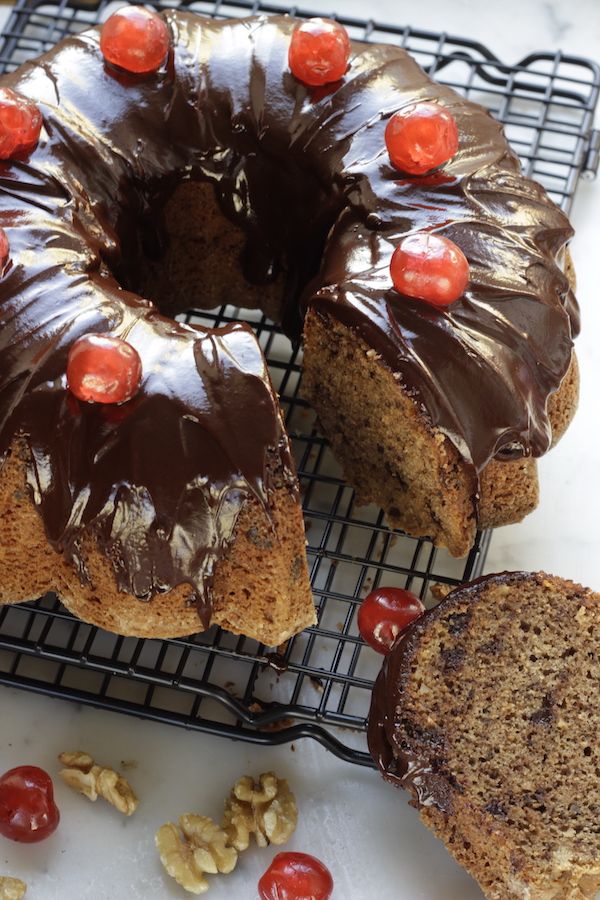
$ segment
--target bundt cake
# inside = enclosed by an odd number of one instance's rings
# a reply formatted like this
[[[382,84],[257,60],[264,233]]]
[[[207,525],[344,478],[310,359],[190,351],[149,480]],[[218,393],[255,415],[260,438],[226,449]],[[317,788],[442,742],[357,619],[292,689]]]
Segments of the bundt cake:
[[[598,727],[600,668],[600,596],[572,582],[540,573],[516,573],[487,576],[452,592],[408,629],[386,658],[374,690],[369,723],[369,747],[386,780],[409,790],[422,818],[493,900],[594,900],[600,887],[600,817]]]
[[[571,227],[540,186],[523,177],[498,124],[482,109],[429,79],[403,49],[349,42],[342,29],[326,35],[330,53],[345,53],[343,68],[311,87],[289,69],[298,20],[285,16],[216,21],[172,10],[159,17],[138,7],[113,15],[107,25],[70,38],[0,80],[2,102],[29,116],[25,137],[17,138],[1,166],[0,221],[6,244],[0,292],[0,450],[4,459],[0,484],[0,602],[18,602],[51,588],[83,619],[127,635],[162,636],[190,633],[212,621],[272,644],[313,622],[296,479],[284,427],[259,347],[248,326],[230,324],[212,331],[171,319],[190,306],[209,308],[223,301],[263,308],[295,339],[304,333],[304,390],[360,498],[381,504],[392,524],[465,554],[477,527],[514,521],[536,503],[535,461],[566,426],[576,403],[577,373],[571,342],[578,320],[563,253]],[[409,104],[434,106],[456,125],[457,152],[433,172],[414,175],[398,172],[386,149],[386,123]],[[391,288],[390,260],[406,232],[460,255],[466,279],[449,306]],[[126,345],[141,367],[122,403],[98,401],[92,383],[79,395],[67,371],[76,342],[90,339],[91,353],[111,355],[98,336]],[[141,56],[135,43],[138,25],[149,42]],[[39,113],[38,140],[29,134]]]

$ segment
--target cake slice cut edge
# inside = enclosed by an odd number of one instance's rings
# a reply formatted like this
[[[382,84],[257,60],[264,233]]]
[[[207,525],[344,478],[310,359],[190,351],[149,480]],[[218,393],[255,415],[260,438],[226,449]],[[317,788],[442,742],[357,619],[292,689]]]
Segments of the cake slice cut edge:
[[[422,818],[473,877],[489,900],[593,900],[600,889],[600,749],[598,745],[598,701],[600,694],[600,595],[573,582],[545,574],[516,572],[485,577],[452,592],[408,631],[385,661],[373,695],[369,726],[369,747],[386,779],[409,790]]]

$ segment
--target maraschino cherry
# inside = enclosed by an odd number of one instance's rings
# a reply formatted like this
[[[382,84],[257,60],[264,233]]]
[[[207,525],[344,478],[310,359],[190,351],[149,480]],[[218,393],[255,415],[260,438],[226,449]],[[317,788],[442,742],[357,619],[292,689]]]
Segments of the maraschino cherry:
[[[331,874],[325,865],[314,857],[308,854],[297,852],[284,852],[276,855],[268,868],[259,881],[258,887],[260,900],[328,900],[331,896],[334,884]]]
[[[342,78],[348,67],[350,52],[350,41],[346,29],[336,21],[320,18],[311,18],[298,26],[292,34],[289,50],[289,66],[293,75],[307,85],[316,87],[335,82]]]
[[[414,233],[403,239],[392,255],[390,271],[394,287],[399,293],[425,301],[435,306],[444,307],[454,302],[465,292],[469,279],[469,265],[460,248],[449,239],[435,234],[425,233]]]
[[[8,88],[0,88],[0,159],[4,160],[12,158],[18,155],[29,153],[37,145],[42,125],[42,114],[34,102]]]
[[[169,51],[170,43],[169,32],[166,24],[160,16],[142,6],[127,6],[112,14],[103,25],[100,40],[100,49],[106,61],[119,68],[131,73],[146,74],[157,71],[163,63]]]
[[[0,227],[0,275],[2,274],[5,266],[8,261],[10,251],[8,239],[6,233],[3,228]]]
[[[383,587],[373,590],[363,601],[358,612],[358,623],[359,631],[365,642],[378,652],[384,654],[389,653],[396,639],[409,625],[423,614],[425,607],[417,596],[406,590],[393,587]]]
[[[0,834],[15,841],[26,843],[32,843],[42,841],[56,830],[60,819],[59,811],[54,801],[52,780],[45,771],[35,766],[22,766],[9,770],[0,777]]]
[[[458,131],[456,123],[450,112],[438,104],[431,102],[422,102],[408,105],[395,113],[388,121],[385,132],[385,141],[392,165],[401,171],[413,175],[422,175],[444,164],[454,156],[458,149]]]
[[[138,391],[142,373],[142,364],[138,353],[130,344],[114,336],[95,334],[87,334],[76,340],[69,351],[67,367],[67,381],[69,389],[81,401],[111,404],[124,403],[132,398]]]

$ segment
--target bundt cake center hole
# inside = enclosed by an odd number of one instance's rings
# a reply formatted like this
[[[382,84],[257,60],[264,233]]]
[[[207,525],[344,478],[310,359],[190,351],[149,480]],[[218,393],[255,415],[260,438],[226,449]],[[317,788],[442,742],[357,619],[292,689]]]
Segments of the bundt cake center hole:
[[[119,262],[106,261],[121,286],[145,297],[155,303],[163,315],[174,317],[188,312],[214,310],[226,305],[237,307],[243,319],[245,310],[262,310],[272,321],[283,322],[287,333],[297,334],[299,330],[298,298],[304,286],[318,271],[327,233],[338,213],[339,203],[327,203],[327,214],[313,213],[309,217],[312,226],[310,236],[300,234],[307,226],[306,222],[296,222],[291,198],[284,195],[271,208],[272,220],[264,212],[260,219],[247,209],[242,208],[224,186],[204,180],[191,179],[148,189],[136,217],[136,227],[132,228],[129,214],[120,229],[121,250]],[[282,208],[289,208],[289,227],[277,237]],[[318,207],[320,190],[314,189],[314,204]],[[308,211],[305,203],[302,216]]]

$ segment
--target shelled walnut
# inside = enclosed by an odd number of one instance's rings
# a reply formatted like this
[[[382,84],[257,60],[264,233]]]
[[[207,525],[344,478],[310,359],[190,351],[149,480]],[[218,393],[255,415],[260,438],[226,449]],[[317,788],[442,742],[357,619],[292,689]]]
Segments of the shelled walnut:
[[[286,781],[269,772],[261,775],[257,784],[251,776],[244,776],[237,781],[225,803],[224,828],[232,845],[239,851],[247,849],[250,842],[250,836],[254,833],[258,846],[264,847],[271,843],[278,845],[285,843],[295,830],[298,816],[295,799]]]
[[[92,801],[96,801],[99,796],[103,798],[119,811],[128,816],[135,812],[139,802],[133,790],[125,778],[114,770],[96,765],[92,757],[87,753],[80,751],[64,752],[59,755],[59,761],[66,767],[59,772],[60,776],[68,785],[84,795]]]
[[[434,599],[439,602],[445,598],[453,589],[451,585],[439,583],[436,583],[431,586],[431,593]]]
[[[191,814],[180,816],[179,823],[181,834],[173,823],[164,824],[156,833],[156,844],[164,869],[186,890],[194,894],[200,894],[206,892],[210,886],[204,874],[230,873],[236,866],[238,855],[234,848],[227,846],[227,834],[209,818]]]
[[[26,885],[22,880],[6,876],[0,876],[0,900],[20,900],[25,896],[27,889]]]

